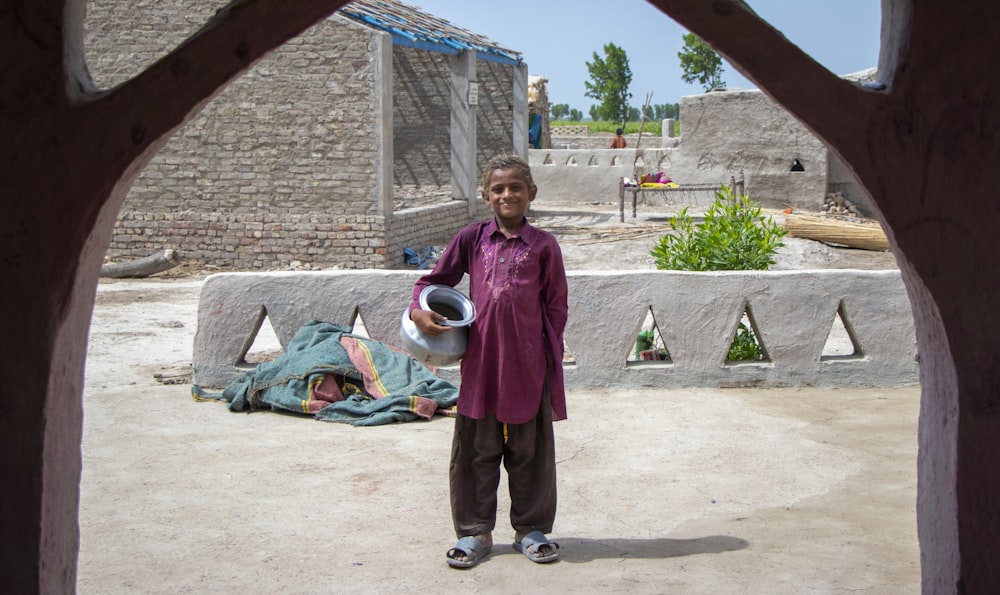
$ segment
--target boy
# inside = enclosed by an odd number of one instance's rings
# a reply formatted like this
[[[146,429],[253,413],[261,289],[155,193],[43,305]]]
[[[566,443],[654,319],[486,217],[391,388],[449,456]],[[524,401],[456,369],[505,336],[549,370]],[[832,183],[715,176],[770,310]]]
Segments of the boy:
[[[537,192],[528,163],[514,155],[500,154],[492,158],[483,172],[482,197],[494,209],[493,219],[467,225],[449,243],[433,271],[416,281],[409,315],[419,330],[429,336],[451,331],[440,313],[420,309],[418,299],[421,289],[430,284],[456,285],[468,273],[470,280],[470,297],[476,307],[476,320],[469,329],[468,344],[461,363],[462,375],[449,470],[452,517],[459,543],[446,554],[449,566],[469,569],[491,553],[501,461],[507,470],[511,500],[510,519],[515,531],[515,548],[536,563],[556,561],[558,544],[547,539],[556,513],[556,470],[552,421],[567,418],[562,363],[564,330],[568,314],[566,277],[560,249],[554,235],[529,225],[524,214]]]
[[[616,131],[611,143],[610,148],[615,149],[622,149],[626,148],[627,144],[626,140],[623,135],[623,129],[619,127]]]

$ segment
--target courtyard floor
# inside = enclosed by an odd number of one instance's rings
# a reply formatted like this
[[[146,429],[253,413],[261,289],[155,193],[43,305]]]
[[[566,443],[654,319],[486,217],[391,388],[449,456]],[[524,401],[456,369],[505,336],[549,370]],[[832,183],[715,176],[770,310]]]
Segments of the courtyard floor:
[[[457,571],[445,565],[445,551],[455,543],[446,498],[452,419],[362,428],[269,412],[233,414],[222,404],[193,401],[183,375],[169,383],[191,360],[200,278],[180,278],[101,282],[91,330],[84,400],[83,478],[81,483],[79,593],[408,593],[412,592],[775,593],[914,593],[921,589],[915,511],[919,387],[884,389],[816,389],[576,390],[569,393],[570,420],[556,423],[560,510],[552,537],[563,545],[559,563],[535,565],[511,548],[507,492],[502,478],[494,554],[473,570]]]

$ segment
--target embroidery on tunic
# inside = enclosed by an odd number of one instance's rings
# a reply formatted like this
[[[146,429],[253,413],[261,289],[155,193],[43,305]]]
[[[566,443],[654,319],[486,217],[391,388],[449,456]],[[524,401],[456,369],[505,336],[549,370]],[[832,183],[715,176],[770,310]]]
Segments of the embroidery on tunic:
[[[494,244],[487,238],[479,245],[487,284],[490,289],[494,301],[498,300],[502,293],[510,289],[513,280],[517,278],[521,266],[527,259],[531,251],[530,246],[521,240],[511,244],[510,257],[511,263],[505,263],[503,258],[497,256],[503,253],[504,242]],[[500,263],[504,272],[510,272],[497,282],[497,273]]]

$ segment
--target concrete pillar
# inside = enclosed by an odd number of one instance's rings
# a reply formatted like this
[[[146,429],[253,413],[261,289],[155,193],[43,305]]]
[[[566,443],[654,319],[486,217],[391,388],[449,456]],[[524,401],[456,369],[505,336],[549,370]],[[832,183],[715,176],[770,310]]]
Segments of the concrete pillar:
[[[478,98],[478,84],[476,80],[476,58],[474,52],[465,51],[451,58],[451,123],[450,130],[451,152],[450,158],[452,198],[460,199],[469,201],[469,213],[474,216],[475,198],[477,194],[477,132],[476,117]]]
[[[529,136],[528,71],[527,65],[522,63],[513,69],[513,152],[524,159],[528,159]]]
[[[374,47],[374,56],[376,75],[380,80],[378,87],[382,90],[376,98],[377,103],[376,124],[376,154],[374,168],[375,174],[373,191],[376,198],[374,208],[378,214],[387,218],[391,216],[394,208],[393,183],[394,174],[393,169],[394,154],[393,141],[393,52],[392,36],[386,33],[381,33],[376,36]]]
[[[662,138],[674,138],[674,132],[675,120],[670,118],[662,120]]]

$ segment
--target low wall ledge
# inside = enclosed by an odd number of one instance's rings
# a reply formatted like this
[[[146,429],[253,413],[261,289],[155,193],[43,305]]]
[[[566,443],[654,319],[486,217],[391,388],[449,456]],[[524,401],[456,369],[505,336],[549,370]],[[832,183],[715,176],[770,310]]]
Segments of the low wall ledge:
[[[649,387],[816,386],[891,387],[919,383],[912,312],[899,271],[833,270],[692,272],[674,271],[569,271],[569,319],[564,337],[567,350],[565,367],[567,387]],[[412,287],[422,270],[348,270],[311,272],[225,273],[207,277],[201,292],[194,349],[194,383],[208,387],[225,387],[248,368],[242,361],[265,319],[270,323],[281,345],[285,345],[303,324],[315,319],[350,325],[360,318],[369,337],[399,347],[399,317],[409,302]],[[729,345],[741,321],[749,322],[764,353],[761,362],[726,362]],[[670,360],[634,362],[637,334],[651,322]],[[438,370],[443,377],[458,383],[458,367]],[[840,328],[840,350],[831,353],[829,345]]]

